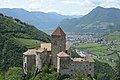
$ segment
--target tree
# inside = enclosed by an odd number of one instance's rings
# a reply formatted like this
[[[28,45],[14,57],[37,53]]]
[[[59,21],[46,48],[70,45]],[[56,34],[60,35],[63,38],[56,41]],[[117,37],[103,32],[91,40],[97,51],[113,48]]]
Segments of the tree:
[[[14,68],[9,68],[9,69],[5,74],[5,80],[22,80],[22,68],[18,67],[12,67]]]
[[[52,65],[50,67],[47,65],[45,65],[42,69],[42,70],[35,78],[35,80],[60,80],[60,78],[59,73],[56,72],[56,68]]]
[[[5,78],[4,73],[2,71],[0,74],[0,80],[4,80]]]
[[[116,80],[114,79],[115,71],[109,64],[102,62],[101,62],[97,60],[95,60],[95,78],[99,80]],[[114,74],[111,74],[112,73]]]
[[[23,63],[22,59],[23,61],[23,57],[22,53],[27,49],[23,46],[18,44],[17,45],[14,39],[10,39],[6,38],[8,39],[4,40],[4,44],[2,49],[2,53],[0,53],[2,57],[2,59],[0,65],[0,70],[2,71],[6,71],[10,68],[8,67],[14,67],[14,66],[18,67],[22,67],[22,61]]]
[[[115,76],[116,80],[120,80],[120,54],[117,54],[118,58],[118,60],[116,60],[116,65],[115,69],[116,75]],[[117,51],[117,53],[118,53],[118,52]]]
[[[0,15],[0,16],[4,16],[1,12]]]

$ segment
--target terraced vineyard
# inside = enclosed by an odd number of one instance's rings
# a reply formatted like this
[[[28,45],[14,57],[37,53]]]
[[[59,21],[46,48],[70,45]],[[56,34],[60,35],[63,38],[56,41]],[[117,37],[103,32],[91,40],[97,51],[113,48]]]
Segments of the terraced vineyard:
[[[111,48],[111,46],[109,46],[97,43],[78,43],[74,45],[73,46],[73,47],[78,49],[79,50],[85,51],[88,52],[93,55],[94,59],[96,59],[100,61],[105,62],[112,66],[113,68],[115,65],[115,61],[117,58],[116,52],[114,51],[119,50],[120,50],[120,48],[117,47]],[[119,45],[120,42],[118,42],[118,44],[117,42],[115,46],[119,46],[118,45],[120,46],[120,43]]]

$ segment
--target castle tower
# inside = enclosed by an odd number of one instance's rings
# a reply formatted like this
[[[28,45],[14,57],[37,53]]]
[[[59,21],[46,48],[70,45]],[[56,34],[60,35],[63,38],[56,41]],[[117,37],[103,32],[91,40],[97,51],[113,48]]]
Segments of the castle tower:
[[[57,65],[57,54],[62,51],[64,51],[65,53],[66,47],[66,35],[60,27],[58,26],[56,30],[53,32],[51,36],[52,36],[52,43],[51,47],[52,53],[52,62],[56,67]]]
[[[66,53],[62,51],[63,52],[59,52],[57,55],[57,73],[58,71],[61,75],[68,74],[70,73],[69,67],[70,69],[70,63],[71,59],[70,61],[70,56]]]

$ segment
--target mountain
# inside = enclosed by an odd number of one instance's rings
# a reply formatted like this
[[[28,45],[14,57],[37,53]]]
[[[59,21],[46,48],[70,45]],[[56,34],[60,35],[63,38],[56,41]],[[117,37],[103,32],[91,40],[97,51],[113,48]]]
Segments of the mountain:
[[[5,15],[20,19],[21,20],[25,22],[35,26],[39,29],[45,31],[54,29],[56,25],[58,25],[60,21],[61,21],[66,18],[80,17],[78,16],[72,16],[62,15],[54,12],[46,13],[38,11],[32,11],[30,12],[20,8],[11,8],[13,9],[7,8],[0,8],[0,13],[3,13]]]
[[[45,33],[39,30],[33,26],[32,26],[20,21],[19,19],[13,19],[12,17],[4,16],[2,13],[0,16],[0,33],[3,35],[8,35],[19,38],[32,39],[41,40],[48,41],[49,40],[49,36]]]
[[[92,33],[100,35],[103,35],[115,30],[118,29],[118,28],[120,24],[120,9],[114,8],[110,8],[96,7],[96,8],[91,11],[91,12],[84,16],[80,18],[66,19],[65,19],[60,23],[65,31],[69,32],[73,32],[86,33]]]
[[[36,48],[40,46],[40,41],[46,41],[46,42],[50,41],[50,36],[34,27],[35,26],[32,26],[21,21],[17,19],[15,19],[11,17],[5,16],[2,14],[0,14],[0,72],[3,71],[9,70],[8,69],[8,68],[16,66],[18,67],[22,67],[23,55],[21,54],[27,50],[27,49],[32,48]]]

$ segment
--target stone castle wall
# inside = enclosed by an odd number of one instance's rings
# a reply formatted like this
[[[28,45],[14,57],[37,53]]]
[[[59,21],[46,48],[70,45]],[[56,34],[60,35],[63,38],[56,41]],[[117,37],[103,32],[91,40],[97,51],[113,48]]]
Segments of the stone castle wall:
[[[65,53],[66,47],[66,41],[65,36],[58,37],[56,36],[51,37],[53,38],[51,47],[52,53],[52,62],[56,67],[57,65],[57,54],[62,51],[64,51]]]
[[[78,75],[77,72],[81,72],[82,74],[87,76],[92,75],[90,76],[94,77],[94,63],[85,61],[83,62],[77,62],[73,61],[70,59],[71,60],[61,58],[59,59],[58,57],[59,61],[58,59],[59,67],[57,71],[59,71],[60,74],[63,75],[67,74],[68,75],[72,77],[76,77]],[[63,64],[64,61],[65,64]],[[66,66],[67,66],[67,67],[66,68]],[[63,68],[62,69],[62,67],[63,67]],[[64,69],[64,67],[65,67],[65,68]]]

